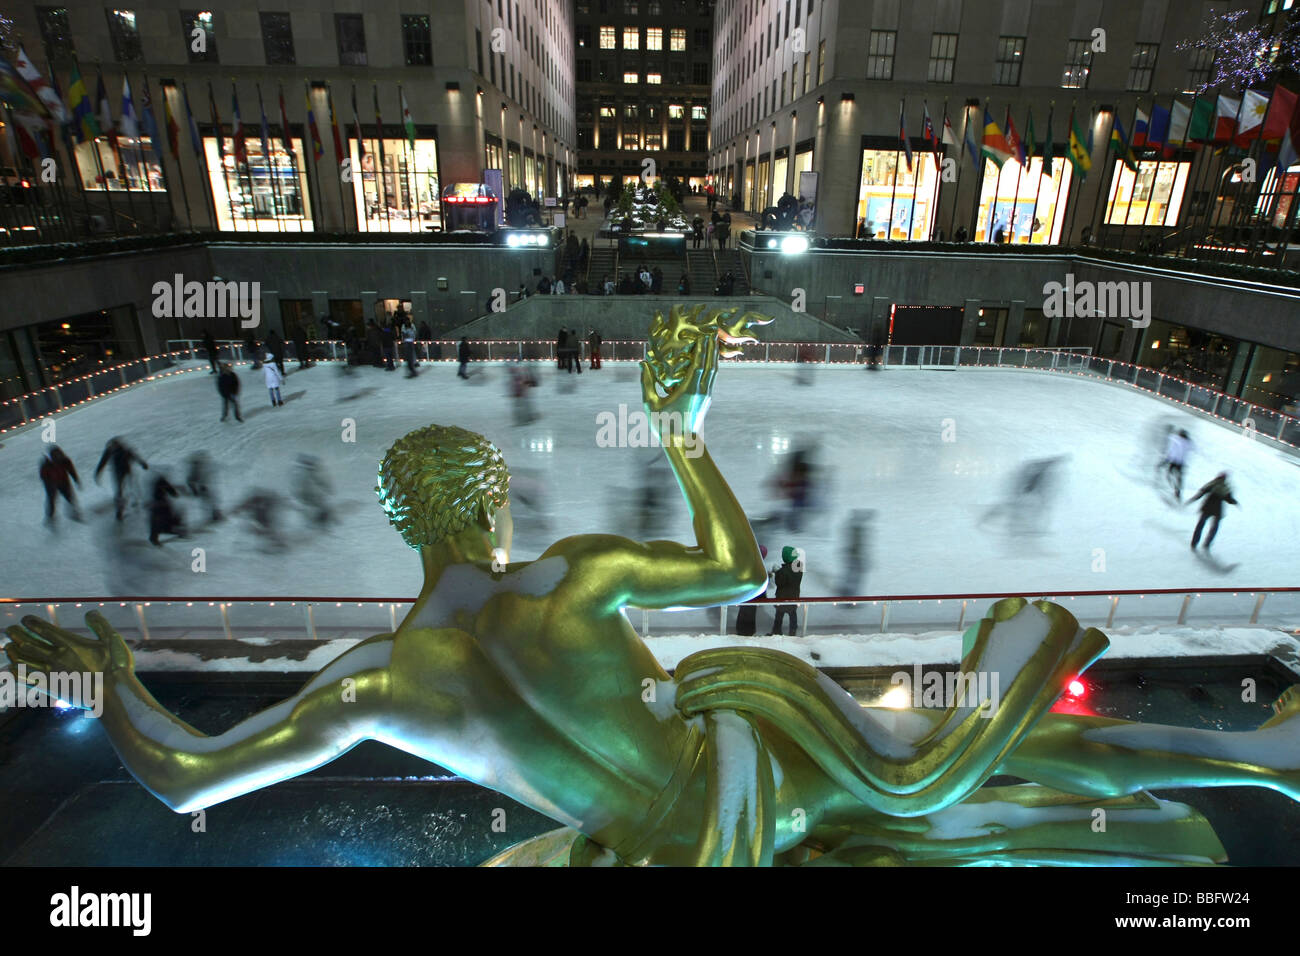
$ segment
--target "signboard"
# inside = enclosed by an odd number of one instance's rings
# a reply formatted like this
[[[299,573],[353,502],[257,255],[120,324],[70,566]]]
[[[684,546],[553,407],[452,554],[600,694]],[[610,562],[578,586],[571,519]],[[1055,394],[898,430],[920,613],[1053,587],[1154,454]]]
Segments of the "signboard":
[[[549,208],[555,208],[557,205],[557,201],[556,197],[545,197],[543,201],[544,207]]]

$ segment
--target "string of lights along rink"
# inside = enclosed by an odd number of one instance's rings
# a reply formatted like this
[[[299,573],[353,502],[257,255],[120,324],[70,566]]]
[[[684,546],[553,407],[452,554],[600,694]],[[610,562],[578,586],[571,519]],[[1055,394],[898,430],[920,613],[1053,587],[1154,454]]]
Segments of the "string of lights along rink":
[[[1300,470],[1296,459],[1270,445],[1140,393],[1074,377],[1017,370],[867,370],[861,366],[797,367],[723,362],[703,436],[764,545],[798,547],[807,554],[803,596],[1060,591],[1293,585],[1300,562]],[[0,572],[9,596],[308,596],[405,597],[419,592],[420,576],[400,540],[386,530],[374,495],[376,464],[395,439],[429,422],[455,424],[482,434],[500,448],[512,473],[515,560],[529,560],[559,537],[600,531],[687,541],[691,523],[660,448],[644,446],[638,365],[617,362],[567,375],[549,362],[529,363],[537,387],[527,388],[527,415],[520,414],[508,364],[472,362],[468,380],[458,378],[455,363],[425,363],[419,377],[323,362],[301,371],[288,364],[283,406],[271,408],[259,371],[237,366],[245,422],[221,421],[215,377],[199,371],[155,381],[54,417],[57,443],[76,463],[82,524],[61,506],[53,527],[46,524],[38,466],[45,449],[41,428],[9,434],[0,446],[0,475],[10,504],[0,521],[4,540],[24,543],[0,552]],[[1224,470],[1239,506],[1228,506],[1210,558],[1188,548],[1199,510],[1185,500]],[[122,521],[115,520],[111,468],[93,477],[105,443],[121,435],[147,462]],[[171,501],[185,519],[187,535],[149,544],[149,489],[161,473],[182,493]],[[1155,471],[1171,424],[1192,436],[1180,504]],[[1012,491],[1027,462],[1056,459],[1052,493],[1015,499]],[[208,455],[220,521],[184,485],[194,454]],[[845,591],[847,529],[866,515],[868,532],[856,590]],[[810,464],[810,495],[794,516],[781,485],[797,455]],[[325,484],[322,509],[297,497],[306,455]],[[262,493],[270,504],[259,525],[256,507],[238,508]]]

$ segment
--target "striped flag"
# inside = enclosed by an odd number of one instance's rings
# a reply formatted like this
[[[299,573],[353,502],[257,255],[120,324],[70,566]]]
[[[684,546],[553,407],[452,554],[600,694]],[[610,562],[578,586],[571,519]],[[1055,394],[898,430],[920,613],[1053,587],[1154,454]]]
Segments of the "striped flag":
[[[991,159],[1000,169],[1006,161],[1012,157],[1013,151],[1006,137],[991,116],[986,105],[984,111],[984,133],[981,154]]]
[[[1026,160],[1026,154],[1024,145],[1015,127],[1010,107],[1008,107],[1006,115],[1006,126],[1007,130],[1006,139],[1013,158],[1023,167]]]
[[[14,110],[30,113],[37,116],[45,116],[48,112],[38,96],[17,70],[4,56],[0,55],[0,103]]]
[[[311,101],[309,89],[305,94],[308,126],[311,140],[314,160],[318,163],[324,155],[324,149]]]
[[[152,109],[151,94],[146,76],[143,89],[140,113],[140,122],[144,134],[149,137],[160,169],[163,167],[164,154],[162,141]]]
[[[1138,169],[1135,156],[1130,146],[1122,124],[1121,118],[1116,114],[1112,128],[1109,145],[1110,150],[1116,154],[1130,171],[1136,173]]]
[[[101,134],[85,82],[75,61],[71,69],[68,100],[71,107],[74,128],[78,142],[93,141]]]
[[[294,155],[291,139],[290,128],[284,97],[282,84],[279,89],[279,100],[281,131],[281,141],[285,151],[289,153],[291,157]]]
[[[403,91],[399,83],[399,94],[402,113],[402,117],[407,139],[412,149],[414,149],[416,138],[416,129]],[[911,165],[910,160],[910,149],[909,152],[909,170]]]
[[[202,157],[203,153],[202,142],[196,121],[189,100],[187,86],[182,84],[182,94],[186,111],[187,123],[191,139],[192,147],[196,157]],[[218,129],[217,140],[220,144],[220,133]]]
[[[248,163],[245,134],[240,113],[235,84],[232,81],[232,109],[233,113],[232,124],[234,155],[237,162]]]
[[[179,128],[172,109],[170,99],[167,95],[167,91],[163,89],[164,121],[169,148],[173,158],[179,159]]]
[[[98,106],[100,128],[103,134],[107,136],[110,145],[113,149],[117,149],[117,137],[116,126],[112,116],[108,94],[103,78],[102,71],[99,71],[97,79],[97,91],[96,98]]]
[[[905,152],[907,169],[910,173],[913,168],[913,162],[911,146],[905,130],[905,124],[904,111],[905,101],[900,98],[900,132],[899,132],[901,147]]]
[[[1069,124],[1068,143],[1068,157],[1076,173],[1084,180],[1091,167],[1091,153],[1090,144],[1086,145],[1083,137],[1077,125],[1077,116],[1072,108]]]
[[[337,118],[332,96],[332,89],[327,87],[327,99],[329,110],[329,115],[336,161],[336,165],[342,166],[344,158],[344,152],[343,141]]]
[[[129,84],[129,78],[124,76],[123,81],[123,88],[121,114],[119,118],[119,129],[121,136],[133,140],[139,140],[139,127]]]
[[[16,69],[56,122],[61,124],[69,121],[69,115],[57,90],[47,83],[42,73],[32,63],[20,43],[15,60]]]

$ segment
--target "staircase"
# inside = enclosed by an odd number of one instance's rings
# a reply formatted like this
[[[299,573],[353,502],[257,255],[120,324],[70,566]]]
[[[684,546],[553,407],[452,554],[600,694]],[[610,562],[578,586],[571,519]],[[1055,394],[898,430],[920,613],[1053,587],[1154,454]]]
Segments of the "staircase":
[[[587,281],[589,289],[594,292],[603,291],[601,285],[607,273],[616,284],[618,280],[617,267],[617,247],[603,246],[593,246],[590,250],[588,261]]]
[[[712,251],[703,245],[699,250],[688,249],[687,256],[692,292],[699,295],[712,295],[717,285],[719,274],[716,269]]]
[[[725,248],[721,250],[715,250],[716,270],[719,276],[729,271],[733,274],[735,281],[733,295],[738,296],[748,295],[751,288],[748,275],[741,252],[735,248]]]

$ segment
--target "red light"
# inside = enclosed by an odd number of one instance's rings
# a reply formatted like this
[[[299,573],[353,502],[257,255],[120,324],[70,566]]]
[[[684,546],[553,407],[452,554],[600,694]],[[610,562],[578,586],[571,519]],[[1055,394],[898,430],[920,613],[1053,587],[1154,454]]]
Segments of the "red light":
[[[1085,696],[1087,691],[1086,685],[1077,678],[1070,680],[1067,686],[1067,691],[1070,696],[1076,698],[1081,698]]]

